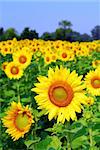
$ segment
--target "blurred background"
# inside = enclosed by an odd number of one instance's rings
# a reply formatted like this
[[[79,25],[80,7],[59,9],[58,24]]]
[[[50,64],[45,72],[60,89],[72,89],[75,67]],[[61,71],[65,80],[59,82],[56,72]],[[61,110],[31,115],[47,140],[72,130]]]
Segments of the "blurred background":
[[[100,39],[100,4],[99,0],[36,0],[14,0],[0,0],[0,41],[4,41],[9,39],[13,39],[16,36],[17,40],[24,39],[29,38],[27,39],[32,39],[37,38],[35,39],[52,40],[66,40],[71,42],[76,41],[89,41],[96,40]]]

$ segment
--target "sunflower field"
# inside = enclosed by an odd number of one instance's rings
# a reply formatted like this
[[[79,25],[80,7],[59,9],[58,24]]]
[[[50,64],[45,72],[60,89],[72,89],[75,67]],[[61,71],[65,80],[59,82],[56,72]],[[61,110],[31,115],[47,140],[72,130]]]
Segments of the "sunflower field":
[[[0,150],[100,150],[100,40],[89,42],[72,42],[58,40],[56,41],[45,41],[40,39],[29,40],[27,39],[18,41],[14,38],[13,40],[9,40],[0,42],[0,128]]]

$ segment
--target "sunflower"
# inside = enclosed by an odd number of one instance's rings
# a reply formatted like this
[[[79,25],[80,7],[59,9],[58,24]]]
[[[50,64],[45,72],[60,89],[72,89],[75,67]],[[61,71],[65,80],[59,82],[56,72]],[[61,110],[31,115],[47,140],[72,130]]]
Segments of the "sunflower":
[[[57,62],[55,61],[59,58],[58,57],[57,53],[52,53],[51,56],[52,62]]]
[[[72,53],[69,49],[69,51],[67,50],[63,50],[63,49],[59,51],[59,59],[63,61],[68,61],[73,58],[70,58],[74,55]]]
[[[14,62],[9,62],[6,66],[5,70],[4,70],[7,76],[11,79],[14,78],[12,79],[17,79],[21,78],[23,74],[23,70],[22,69],[19,65],[18,63]]]
[[[20,102],[18,103],[17,103],[13,101],[11,104],[10,108],[9,109],[6,113],[7,114],[2,120],[2,121],[4,125],[4,126],[8,128],[6,131],[7,133],[11,135],[12,139],[15,141],[19,139],[20,137],[24,137],[24,134],[28,132],[31,126],[31,124],[35,121],[33,121],[31,113],[28,107],[29,106],[23,107],[22,106]]]
[[[96,60],[92,62],[93,69],[94,68],[96,68],[100,66],[100,60]]]
[[[87,89],[89,93],[95,96],[100,96],[100,67],[98,67],[95,71],[91,71],[87,74],[85,78],[85,82]]]
[[[4,62],[2,65],[2,70],[4,71],[5,70],[7,65],[8,65],[9,62]]]
[[[46,52],[44,56],[44,60],[45,64],[46,65],[50,64],[52,62],[51,53],[50,52]]]
[[[40,83],[36,83],[34,88],[31,90],[38,94],[35,98],[36,101],[39,106],[39,109],[44,109],[46,110],[46,114],[48,114],[49,121],[50,119],[51,121],[54,117],[56,119],[57,117],[57,123],[61,122],[64,123],[66,118],[69,122],[70,118],[75,121],[77,119],[76,115],[75,111],[76,112],[80,113],[81,111],[82,105],[80,104],[87,104],[86,101],[86,96],[85,96],[83,91],[84,87],[81,80],[82,78],[82,76],[78,77],[78,74],[74,71],[70,73],[70,70],[62,67],[63,66],[60,66],[60,70],[57,66],[54,71],[51,67],[48,71],[48,77],[43,76],[39,76],[38,79]]]
[[[28,51],[30,50],[26,47],[23,47],[22,50],[18,51],[16,51],[13,55],[13,60],[18,63],[19,63],[21,67],[25,69],[31,62],[32,57],[32,53]]]
[[[4,56],[8,55],[6,54],[11,54],[11,50],[10,46],[6,45],[4,46],[2,46],[1,50],[1,54]]]

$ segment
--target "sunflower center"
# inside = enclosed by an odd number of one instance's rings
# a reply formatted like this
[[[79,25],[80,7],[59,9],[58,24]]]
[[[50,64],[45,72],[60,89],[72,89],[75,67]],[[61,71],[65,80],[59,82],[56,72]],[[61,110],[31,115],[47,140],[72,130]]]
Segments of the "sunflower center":
[[[52,58],[54,61],[56,58],[56,56],[53,55]]]
[[[96,66],[99,66],[100,65],[100,61],[98,60],[96,60],[95,63]]]
[[[15,123],[18,129],[21,130],[26,127],[29,123],[29,118],[26,113],[24,114],[18,114],[18,117],[17,115]]]
[[[25,57],[24,55],[19,57],[19,62],[23,64],[27,61],[26,55]]]
[[[49,62],[50,61],[49,57],[46,57],[46,61]]]
[[[100,88],[100,78],[98,77],[96,77],[92,79],[91,82],[92,86],[95,88]]]
[[[66,53],[62,53],[62,57],[65,58],[67,57],[67,54]]]
[[[73,96],[73,91],[71,87],[68,83],[62,81],[58,81],[54,83],[49,87],[49,89],[48,94],[51,102],[54,104],[59,107],[64,107],[68,105],[69,105],[72,100]]]
[[[62,87],[58,87],[54,89],[53,92],[53,96],[56,100],[61,101],[62,101],[62,100],[67,98],[67,94],[66,90]]]
[[[19,73],[19,68],[15,66],[11,67],[11,72],[14,76],[15,75]]]

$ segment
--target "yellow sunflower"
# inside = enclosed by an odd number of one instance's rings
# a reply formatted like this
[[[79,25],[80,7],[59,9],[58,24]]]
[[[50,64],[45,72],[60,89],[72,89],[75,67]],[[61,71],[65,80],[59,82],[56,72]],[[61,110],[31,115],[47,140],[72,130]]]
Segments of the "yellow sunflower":
[[[69,61],[69,60],[74,58],[74,54],[73,56],[72,51],[64,50],[63,49],[59,51],[59,59],[63,61]]]
[[[15,141],[19,139],[20,137],[24,137],[24,134],[28,132],[30,128],[32,123],[34,122],[32,118],[32,115],[28,107],[29,106],[23,107],[22,107],[21,103],[12,102],[11,105],[11,106],[7,112],[5,113],[7,114],[2,120],[2,121],[4,125],[4,126],[8,128],[6,131],[7,133],[11,135],[12,139]]]
[[[11,79],[14,78],[12,79],[17,79],[21,78],[23,74],[23,70],[22,69],[19,65],[18,63],[14,62],[9,62],[6,66],[5,70],[4,70],[7,76]]]
[[[11,48],[7,45],[3,46],[2,46],[1,50],[1,54],[4,56],[8,55],[6,54],[11,54]]]
[[[94,68],[96,68],[100,66],[100,60],[96,60],[92,62],[93,69]]]
[[[7,65],[8,65],[9,62],[4,62],[2,65],[2,70],[4,71],[5,70]]]
[[[100,96],[100,67],[98,67],[95,71],[91,71],[87,74],[85,78],[85,82],[87,89],[89,93],[95,96]]]
[[[57,66],[54,71],[51,67],[48,72],[48,77],[43,76],[39,76],[38,79],[40,83],[36,83],[35,85],[36,87],[31,90],[35,92],[38,94],[35,98],[36,101],[39,106],[39,109],[44,109],[46,110],[46,114],[48,114],[49,121],[50,119],[51,121],[54,117],[56,119],[57,117],[57,123],[60,122],[64,123],[66,118],[69,122],[70,118],[75,121],[77,119],[76,115],[75,111],[76,112],[80,113],[81,111],[82,105],[80,104],[87,104],[86,101],[87,99],[83,92],[84,86],[82,83],[81,78],[82,80],[82,76],[78,77],[78,74],[74,71],[70,73],[70,70],[62,67],[61,65],[60,70]]]
[[[59,58],[58,57],[57,53],[52,53],[51,56],[52,62],[57,62],[55,61]]]
[[[19,63],[22,68],[26,68],[31,62],[32,57],[32,53],[28,50],[30,49],[26,47],[23,47],[22,50],[16,51],[13,55],[13,60],[18,63]]]
[[[44,56],[44,61],[46,65],[50,64],[52,62],[51,53],[50,52],[46,52]]]

